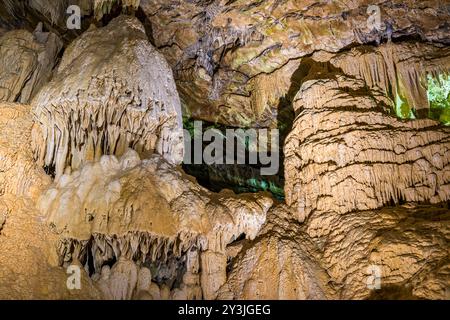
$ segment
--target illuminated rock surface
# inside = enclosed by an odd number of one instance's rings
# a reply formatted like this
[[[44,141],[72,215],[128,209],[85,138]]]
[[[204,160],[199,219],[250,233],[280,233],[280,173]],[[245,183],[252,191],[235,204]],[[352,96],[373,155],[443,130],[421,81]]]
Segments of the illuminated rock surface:
[[[52,70],[56,63],[57,56],[62,47],[62,43],[55,34],[41,31],[42,25],[35,30],[33,34],[25,30],[17,30],[8,32],[0,36],[0,101],[28,103],[38,91],[50,78]]]
[[[264,1],[260,2],[238,1],[73,1],[82,8],[82,30],[66,30],[64,1],[34,0],[27,7],[8,0],[0,8],[0,101],[0,128],[0,298],[69,299],[357,299],[399,298],[450,299],[450,264],[448,243],[450,238],[450,128],[450,103],[448,6],[439,1],[380,2],[383,31],[370,30],[366,2]],[[210,191],[184,172],[180,165],[183,153],[182,117],[225,127],[282,129],[283,173],[262,179],[254,173],[258,168],[220,165],[210,168]],[[274,193],[233,193],[245,184]],[[71,289],[72,270],[79,270],[81,290]]]
[[[294,108],[300,112],[285,145],[286,184],[285,188],[287,204],[294,208],[299,220],[303,221],[314,211],[322,212],[333,211],[343,214],[356,210],[376,209],[391,203],[396,204],[403,202],[420,202],[441,203],[450,199],[450,130],[433,120],[403,121],[386,114],[386,110],[392,109],[391,101],[375,90],[368,92],[362,81],[335,74],[329,78],[319,72],[316,80],[305,81],[294,102]]]
[[[0,103],[0,129],[2,133],[0,140],[0,156],[1,160],[0,181],[0,299],[57,299],[80,298],[99,298],[100,294],[92,285],[90,280],[86,277],[82,279],[83,291],[69,291],[66,285],[67,275],[63,269],[58,267],[56,261],[55,242],[57,238],[43,223],[44,217],[38,211],[35,206],[37,199],[50,182],[50,178],[46,176],[42,168],[38,167],[33,160],[30,145],[32,119],[29,106],[7,103]]]
[[[41,165],[54,168],[57,177],[61,176],[67,166],[76,169],[86,160],[98,160],[102,154],[122,155],[129,146],[144,155],[157,151],[172,163],[178,163],[182,161],[183,145],[180,102],[170,68],[164,59],[148,41],[143,28],[138,19],[123,16],[115,19],[105,28],[87,31],[67,48],[52,81],[43,88],[32,102],[33,110],[36,120],[33,137],[36,157]]]

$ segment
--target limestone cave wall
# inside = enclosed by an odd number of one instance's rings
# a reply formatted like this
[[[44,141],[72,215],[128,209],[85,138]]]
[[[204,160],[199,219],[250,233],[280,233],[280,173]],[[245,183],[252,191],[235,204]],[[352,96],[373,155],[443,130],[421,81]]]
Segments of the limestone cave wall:
[[[450,126],[450,6],[444,1],[323,1],[271,0],[267,1],[83,0],[74,1],[6,0],[0,1],[0,299],[353,299],[450,299]],[[195,150],[195,138],[205,134],[194,129],[196,120],[221,138],[231,129],[278,132],[265,137],[267,155],[277,158],[276,172],[263,176],[264,161],[234,165],[225,160],[239,156],[239,148],[215,158],[226,163],[187,163],[186,157],[195,158],[211,148],[202,142]],[[69,28],[69,4],[79,9],[79,28]],[[67,271],[80,270],[79,289],[69,286]],[[249,157],[256,149],[242,138],[243,154]],[[373,285],[374,273],[380,283]]]

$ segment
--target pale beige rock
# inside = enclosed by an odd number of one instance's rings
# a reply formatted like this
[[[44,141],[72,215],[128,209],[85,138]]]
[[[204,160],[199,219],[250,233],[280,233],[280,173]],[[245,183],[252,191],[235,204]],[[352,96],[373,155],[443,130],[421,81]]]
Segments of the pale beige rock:
[[[170,288],[166,285],[163,284],[160,289],[160,293],[162,301],[163,300],[169,300],[170,296]]]
[[[56,63],[58,54],[62,47],[62,43],[56,35],[52,33],[42,32],[42,25],[39,25],[33,34],[25,30],[16,30],[8,32],[0,37],[0,101],[28,103],[37,93],[42,86],[51,78],[52,70]]]
[[[97,160],[104,154],[122,155],[129,146],[143,155],[147,155],[155,151],[164,156],[169,162],[180,163],[183,155],[183,139],[181,127],[180,102],[170,68],[163,57],[148,41],[143,26],[135,17],[120,16],[104,28],[89,30],[73,42],[66,50],[53,80],[42,89],[32,102],[36,124],[33,131],[33,149],[40,165],[55,169],[56,178],[62,175],[66,167],[77,169],[84,161]]]
[[[450,129],[430,120],[403,121],[393,116],[395,100],[398,96],[418,113],[427,111],[426,76],[448,73],[449,63],[447,10],[440,1],[419,2],[411,0],[398,7],[380,1],[384,24],[393,28],[372,33],[367,24],[366,1],[312,3],[297,1],[222,1],[99,0],[94,2],[78,1],[84,14],[106,21],[114,5],[129,13],[140,8],[140,19],[151,17],[151,34],[145,34],[144,26],[134,18],[121,16],[100,29],[93,26],[68,46],[54,78],[33,100],[34,128],[28,106],[0,103],[0,298],[207,299],[355,299],[400,298],[449,299],[450,277],[449,241],[450,219],[447,203],[450,197]],[[238,126],[276,127],[281,110],[294,98],[295,123],[285,145],[286,204],[274,204],[268,194],[236,194],[226,190],[212,194],[176,167],[182,153],[181,106],[169,65],[173,68],[187,116]],[[15,94],[15,100],[33,96],[41,84],[36,63],[52,66],[51,50],[36,60],[34,46],[29,56],[21,53],[24,46],[51,41],[50,36],[37,30],[32,40],[0,58],[0,67],[17,65],[17,56],[23,60],[16,73],[4,72],[0,84]],[[32,0],[29,5],[59,27],[64,22],[63,1]],[[82,290],[71,291],[67,289],[68,266],[80,267]],[[399,42],[395,37],[418,35],[434,43]],[[388,40],[387,45],[346,48],[352,44]],[[147,35],[163,53],[169,63],[148,42]],[[379,280],[380,289],[372,287]]]
[[[448,10],[445,4],[439,0],[427,1],[425,11],[421,1],[412,0],[404,1],[398,6],[389,1],[370,3],[366,1],[306,1],[290,0],[284,1],[272,0],[255,2],[243,1],[182,2],[175,0],[142,0],[140,6],[152,22],[152,35],[156,45],[160,48],[174,69],[181,97],[186,103],[186,111],[196,118],[237,126],[276,126],[280,91],[287,92],[296,69],[292,67],[293,61],[317,51],[337,52],[351,45],[379,41],[387,41],[391,38],[410,35],[417,35],[429,41],[448,43],[449,34],[447,25]],[[369,5],[377,5],[380,10],[381,30],[377,31],[369,24],[371,15],[367,11]]]
[[[149,286],[148,291],[153,300],[161,300],[161,292],[159,286],[155,283],[151,282]]]
[[[139,6],[140,0],[94,0],[93,3],[93,9],[95,17],[97,20],[101,20],[104,14],[109,14],[114,4],[120,3],[125,11],[129,9],[136,10]]]
[[[392,102],[376,90],[367,91],[364,82],[337,74],[323,75],[319,71],[316,75],[317,79],[305,81],[297,95],[294,107],[299,113],[295,121],[293,129],[286,141],[285,150],[286,201],[294,210],[299,220],[303,221],[314,211],[324,212],[333,211],[343,214],[355,210],[363,210],[379,208],[392,202],[397,203],[404,201],[439,203],[450,199],[450,130],[431,120],[402,121],[386,113],[392,108]],[[307,77],[314,79],[314,74]]]
[[[155,155],[148,159],[141,161],[136,152],[131,149],[118,160],[113,156],[103,156],[99,162],[85,164],[80,170],[64,175],[44,193],[39,202],[40,211],[47,214],[47,222],[61,238],[58,247],[61,265],[75,259],[86,262],[86,253],[90,251],[94,259],[94,268],[99,271],[103,264],[113,258],[125,257],[144,262],[149,256],[152,261],[167,261],[169,251],[178,257],[186,256],[187,271],[184,278],[184,287],[171,294],[176,297],[200,298],[202,289],[204,298],[211,299],[215,297],[215,293],[226,280],[226,245],[243,233],[251,240],[255,237],[264,221],[266,213],[272,204],[272,200],[265,195],[251,194],[238,196],[227,192],[214,194],[199,186],[175,167],[167,163],[159,156]],[[199,275],[198,253],[190,250],[201,250],[202,275]],[[118,298],[124,298],[129,296],[130,288],[119,291]],[[151,292],[148,292],[156,299],[161,299]],[[219,260],[208,257],[221,257]]]
[[[130,300],[136,287],[138,275],[138,271],[137,267],[134,262],[122,256],[118,260],[111,269],[109,280],[109,286],[114,300]]]
[[[51,182],[50,178],[46,176],[44,170],[35,163],[30,149],[32,118],[29,106],[13,103],[0,103],[0,128],[1,132],[0,139],[0,194],[6,193],[28,197],[35,199],[39,196],[45,186]]]
[[[240,253],[232,261],[232,270],[229,275],[226,283],[220,290],[219,295],[220,299],[293,299],[328,299],[335,298],[334,291],[327,285],[330,279],[325,269],[320,266],[320,252],[319,248],[302,229],[300,224],[292,218],[292,214],[286,206],[276,206],[269,211],[267,220],[258,237],[252,243],[245,245]]]
[[[111,272],[111,268],[107,265],[106,265],[102,267],[101,272],[100,279],[97,280],[97,286],[102,293],[104,299],[112,300],[114,297],[111,288],[110,278]]]
[[[379,88],[388,97],[395,101],[399,100],[424,118],[428,115],[429,104],[427,94],[427,76],[446,75],[450,70],[450,48],[440,45],[424,44],[416,42],[406,42],[401,44],[388,43],[378,47],[368,46],[361,46],[336,54],[318,52],[313,55],[314,59],[324,62],[328,61],[335,67],[340,69],[347,75],[363,79],[369,88]]]
[[[141,267],[139,270],[137,284],[137,290],[139,291],[144,290],[148,290],[148,287],[149,289],[151,283],[152,277],[150,269],[149,269],[145,267]]]
[[[334,213],[314,213],[305,227],[306,233],[310,235],[314,242],[323,244],[321,263],[329,275],[340,299],[358,299],[367,298],[378,291],[369,289],[367,283],[372,284],[370,276],[375,274],[373,270],[379,269],[380,281],[380,290],[387,289],[397,286],[411,292],[412,296],[429,299],[445,299],[450,281],[448,269],[450,263],[447,243],[450,229],[449,210],[437,207],[409,205],[395,208],[386,208],[376,211],[355,212],[342,215]]]
[[[285,206],[275,207],[269,212],[267,221],[260,234],[254,241],[245,245],[242,251],[232,262],[231,271],[226,282],[221,288],[218,294],[219,299],[368,299],[378,297],[386,299],[394,297],[401,299],[421,298],[426,299],[448,299],[448,288],[450,284],[448,240],[450,228],[449,210],[441,207],[409,205],[401,207],[385,208],[375,211],[358,211],[343,215],[331,212],[325,213],[314,212],[306,224],[299,224]],[[374,287],[376,283],[373,276],[379,276],[379,288]]]
[[[100,294],[95,288],[87,275],[81,269],[81,290],[68,290],[67,281],[69,276],[63,268],[59,267],[54,245],[57,239],[48,229],[41,214],[35,209],[35,201],[50,182],[43,170],[34,163],[30,147],[30,141],[32,122],[29,106],[9,103],[0,103],[0,215],[0,299],[40,299],[99,298]]]
[[[429,42],[449,44],[448,19],[448,5],[444,1],[436,0],[423,1],[409,0],[394,4],[390,1],[369,2],[364,0],[342,1],[325,1],[271,0],[256,2],[232,1],[126,0],[74,0],[70,3],[79,5],[84,19],[94,22],[111,12],[113,7],[126,12],[140,11],[142,19],[148,20],[150,37],[168,60],[175,72],[178,86],[186,107],[185,111],[197,118],[237,126],[276,126],[279,104],[283,97],[282,91],[288,89],[296,69],[292,67],[296,60],[317,51],[337,52],[353,45],[380,42],[397,41],[402,37],[416,37]],[[65,21],[67,4],[66,0],[29,0],[32,9],[41,15],[47,25],[57,24],[63,36],[67,36]],[[20,5],[11,0],[5,11],[5,17],[21,11]],[[368,10],[370,5],[376,5],[380,10],[380,28],[375,30],[376,15]],[[23,16],[24,21],[31,18]]]

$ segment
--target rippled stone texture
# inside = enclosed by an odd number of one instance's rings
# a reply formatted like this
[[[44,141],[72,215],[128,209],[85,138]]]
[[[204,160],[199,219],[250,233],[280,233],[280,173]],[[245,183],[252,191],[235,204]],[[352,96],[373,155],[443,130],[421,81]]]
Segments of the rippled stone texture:
[[[318,70],[316,74],[308,76],[317,79],[305,81],[296,98],[294,107],[299,113],[292,131],[286,141],[285,152],[286,202],[293,207],[299,220],[303,221],[314,211],[324,212],[334,211],[342,214],[356,210],[376,209],[391,203],[397,204],[401,202],[423,202],[440,203],[450,199],[450,130],[433,120],[402,121],[386,113],[392,108],[392,101],[376,90],[368,91],[364,82],[338,74],[327,74]]]
[[[46,176],[44,170],[34,163],[30,147],[32,120],[29,106],[9,103],[0,103],[0,241],[0,299],[42,299],[97,298],[101,296],[87,277],[81,279],[83,290],[70,292],[66,286],[67,276],[64,270],[57,265],[57,258],[54,245],[56,238],[42,222],[44,218],[35,207],[36,200],[50,183],[50,178]]]

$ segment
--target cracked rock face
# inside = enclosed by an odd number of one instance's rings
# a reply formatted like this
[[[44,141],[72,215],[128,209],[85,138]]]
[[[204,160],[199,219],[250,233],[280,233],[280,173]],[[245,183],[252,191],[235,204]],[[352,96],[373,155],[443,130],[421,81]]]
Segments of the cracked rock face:
[[[50,79],[53,67],[55,66],[58,54],[62,47],[62,43],[55,34],[41,31],[42,25],[40,25],[33,34],[25,30],[17,30],[8,32],[0,37],[0,101],[27,103],[32,99],[43,85]]]
[[[87,31],[67,48],[53,80],[41,90],[32,103],[36,124],[33,131],[33,147],[35,155],[41,165],[54,169],[56,177],[61,177],[66,167],[77,169],[84,161],[97,160],[104,154],[122,155],[129,146],[144,156],[156,151],[171,163],[180,163],[183,155],[183,137],[181,129],[181,117],[180,102],[170,68],[164,59],[147,40],[143,27],[136,18],[121,16],[112,21],[107,27]]]

